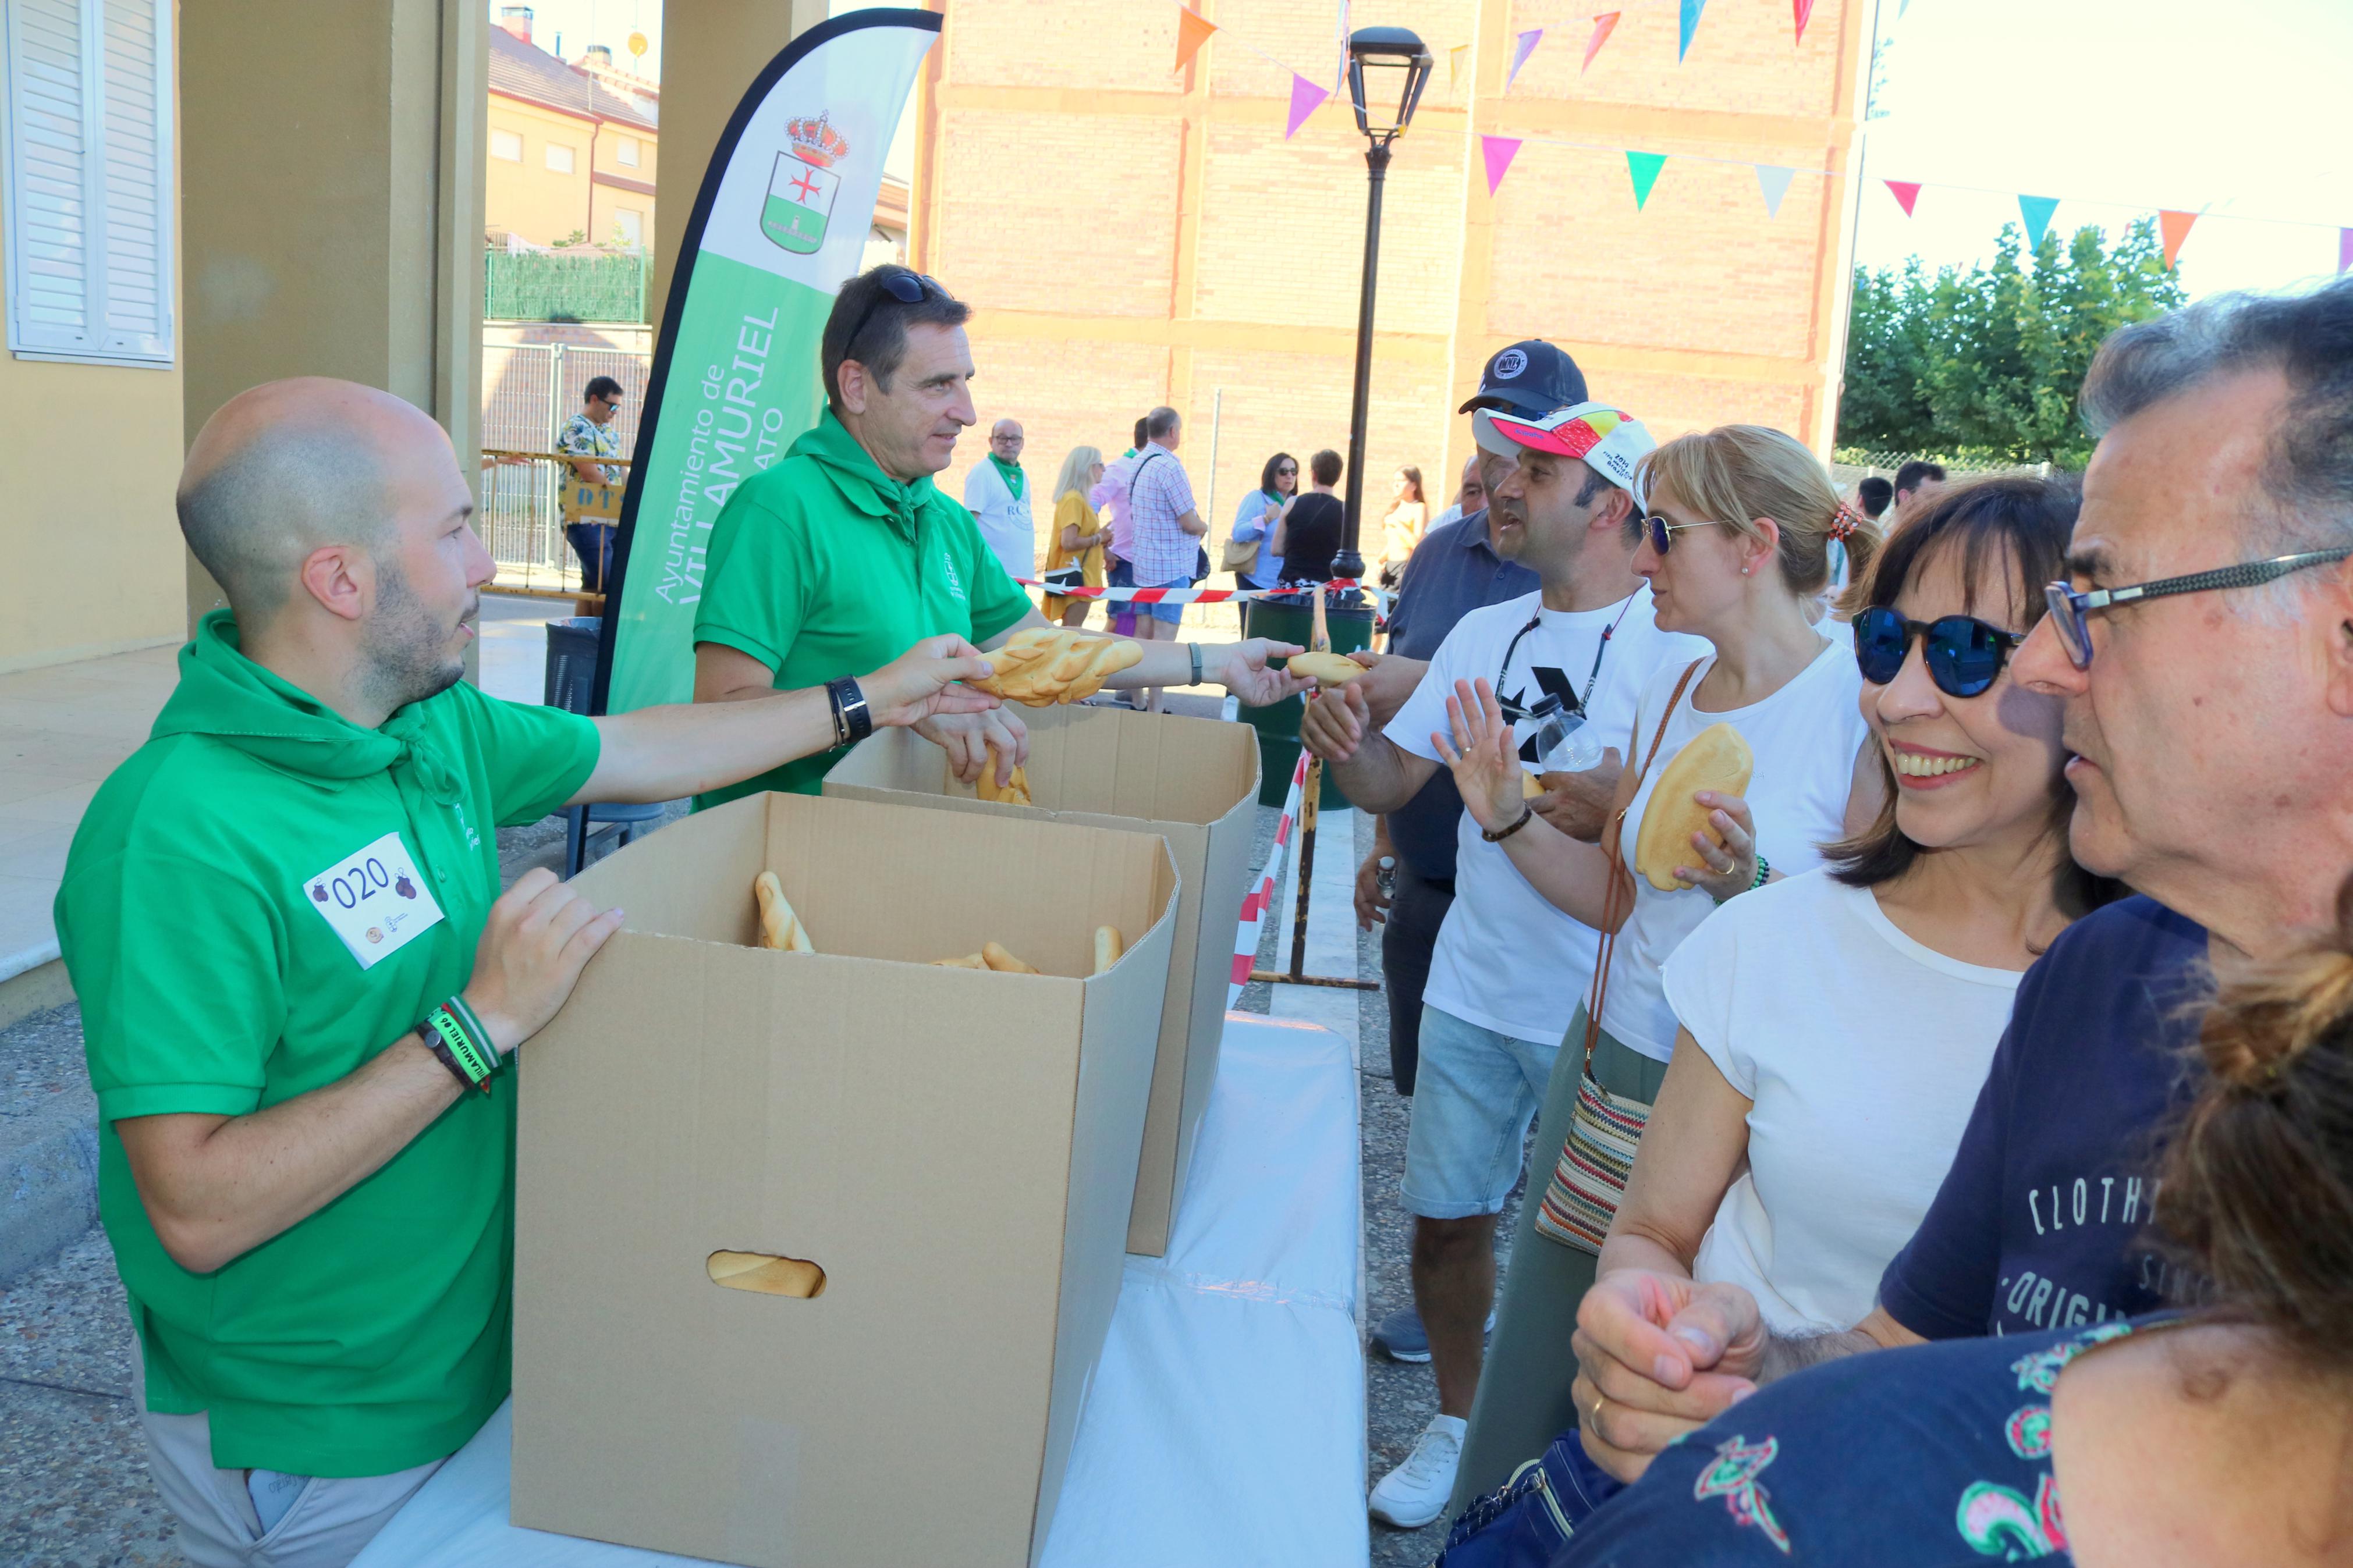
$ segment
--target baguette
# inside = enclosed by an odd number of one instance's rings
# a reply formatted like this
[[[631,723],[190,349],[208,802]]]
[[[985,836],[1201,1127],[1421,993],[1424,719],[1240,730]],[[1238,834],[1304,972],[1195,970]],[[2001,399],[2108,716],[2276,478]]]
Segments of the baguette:
[[[1324,651],[1311,651],[1291,656],[1285,665],[1290,671],[1314,679],[1322,685],[1329,687],[1344,686],[1360,679],[1368,672],[1366,667],[1340,655]]]
[[[1722,839],[1710,824],[1711,808],[1700,805],[1692,798],[1697,791],[1739,795],[1748,790],[1755,759],[1747,742],[1731,724],[1719,722],[1694,736],[1663,768],[1645,810],[1633,862],[1635,868],[1658,890],[1671,892],[1695,886],[1674,877],[1675,867],[1691,865],[1697,857],[1691,842],[1692,834],[1704,831],[1721,847]]]
[[[1037,974],[1040,972],[1020,960],[997,942],[984,942],[981,956],[988,969],[998,972]]]
[[[958,957],[932,961],[931,966],[935,966],[976,970],[983,970],[988,967],[981,953],[976,952]]]
[[[762,928],[760,945],[766,949],[814,953],[817,950],[783,892],[779,878],[772,871],[764,871],[755,878],[754,886]]]
[[[1124,938],[1115,927],[1101,926],[1095,931],[1093,974],[1103,974],[1118,961],[1124,952]]]

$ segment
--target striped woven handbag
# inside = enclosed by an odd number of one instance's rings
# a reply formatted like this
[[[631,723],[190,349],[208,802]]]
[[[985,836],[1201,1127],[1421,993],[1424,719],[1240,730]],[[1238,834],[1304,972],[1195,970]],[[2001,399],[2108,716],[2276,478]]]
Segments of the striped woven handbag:
[[[1651,1109],[1650,1104],[1608,1091],[1594,1073],[1591,1058],[1599,1039],[1617,931],[1630,914],[1635,893],[1623,859],[1624,809],[1619,811],[1607,842],[1609,871],[1599,957],[1588,1001],[1584,1059],[1574,1116],[1534,1226],[1537,1235],[1598,1256],[1623,1197]],[[1695,660],[1683,672],[1661,719],[1629,800],[1634,799],[1663,739],[1664,729],[1703,660]]]

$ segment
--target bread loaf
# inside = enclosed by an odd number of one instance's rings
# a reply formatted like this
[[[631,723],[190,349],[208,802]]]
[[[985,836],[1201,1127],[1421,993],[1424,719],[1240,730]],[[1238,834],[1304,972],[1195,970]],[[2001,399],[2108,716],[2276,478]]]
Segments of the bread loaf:
[[[1310,651],[1289,657],[1285,667],[1295,674],[1313,678],[1324,686],[1344,686],[1368,674],[1366,668],[1341,655],[1324,651]]]
[[[1102,974],[1115,963],[1124,953],[1124,939],[1117,928],[1103,926],[1097,929],[1094,941],[1094,963],[1092,973]]]
[[[991,677],[967,684],[1009,701],[1037,706],[1072,702],[1094,695],[1108,677],[1138,663],[1144,655],[1139,642],[1088,635],[1078,628],[1032,628],[1015,634],[999,648],[982,656],[995,670]]]
[[[754,888],[762,924],[761,945],[768,949],[814,953],[817,950],[784,894],[779,879],[774,872],[764,871],[755,878]]]
[[[1657,889],[1670,892],[1694,886],[1673,876],[1677,866],[1704,868],[1699,851],[1691,845],[1692,834],[1704,831],[1721,847],[1722,839],[1708,822],[1714,808],[1697,805],[1693,795],[1704,791],[1733,795],[1744,795],[1751,781],[1754,756],[1746,741],[1730,724],[1719,722],[1695,735],[1663,766],[1645,810],[1633,861],[1634,868]]]

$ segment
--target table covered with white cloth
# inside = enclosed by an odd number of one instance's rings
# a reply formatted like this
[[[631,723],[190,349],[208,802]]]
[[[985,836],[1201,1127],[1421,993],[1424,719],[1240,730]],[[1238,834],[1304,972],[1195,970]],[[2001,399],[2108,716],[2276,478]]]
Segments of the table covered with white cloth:
[[[1324,1028],[1231,1012],[1176,1230],[1166,1258],[1129,1257],[1121,1295],[1082,1415],[1041,1568],[1194,1568],[1207,1563],[1360,1566],[1367,1558],[1365,1396],[1360,1331],[1361,1239],[1356,1077],[1347,1044]],[[513,1527],[509,1522],[511,1404],[447,1463],[353,1563],[361,1568],[632,1568],[695,1560]]]

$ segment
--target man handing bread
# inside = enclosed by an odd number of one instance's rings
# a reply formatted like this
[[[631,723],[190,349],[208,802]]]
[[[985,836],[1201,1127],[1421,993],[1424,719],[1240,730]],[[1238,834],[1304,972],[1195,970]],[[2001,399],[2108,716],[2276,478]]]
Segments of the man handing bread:
[[[1217,683],[1255,706],[1293,694],[1303,683],[1266,664],[1298,648],[1257,639],[1219,647],[1172,642],[1117,643],[1052,628],[1002,566],[965,510],[934,487],[962,431],[977,421],[969,385],[976,373],[964,326],[971,311],[932,278],[886,264],[850,280],[839,292],[822,336],[820,360],[828,406],[779,462],[740,484],[714,523],[696,626],[696,702],[765,698],[774,690],[835,683],[922,637],[953,634],[990,651],[997,681],[1011,702],[1075,701],[1092,690]],[[976,784],[993,750],[1000,789],[1028,759],[1028,735],[1018,716],[1003,709],[930,716],[913,728],[944,748],[959,780]],[[759,790],[814,792],[842,752],[837,749],[698,796],[699,808]],[[862,734],[852,698],[850,741]]]

